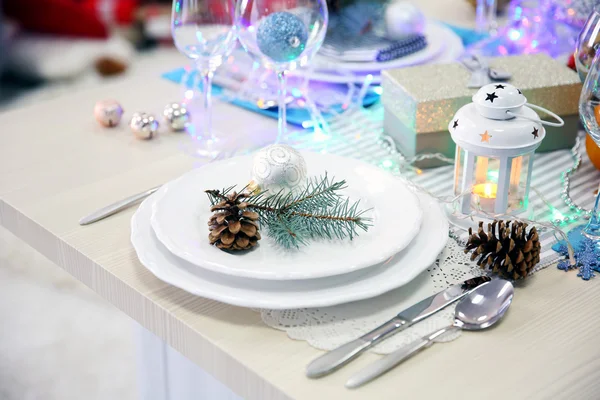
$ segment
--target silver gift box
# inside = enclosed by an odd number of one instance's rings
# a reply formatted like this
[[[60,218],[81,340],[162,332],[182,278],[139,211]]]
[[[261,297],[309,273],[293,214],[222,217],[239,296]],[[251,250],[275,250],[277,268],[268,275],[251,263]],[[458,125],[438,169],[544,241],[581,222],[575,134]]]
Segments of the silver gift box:
[[[466,86],[472,73],[459,63],[420,66],[386,71],[382,72],[382,103],[385,109],[384,129],[387,134],[393,137],[403,154],[408,157],[423,153],[441,153],[449,157],[454,157],[454,144],[447,129],[448,123],[458,109],[470,102],[477,89],[470,89]],[[565,126],[560,128],[546,127],[547,135],[538,151],[548,151],[571,147],[574,143],[579,127],[578,103],[582,85],[576,73],[561,63],[545,55],[539,54],[495,58],[489,59],[490,66],[509,72],[514,76],[509,82],[520,89],[530,102],[555,112],[565,120]],[[428,167],[442,165],[436,160],[430,160],[419,167]]]

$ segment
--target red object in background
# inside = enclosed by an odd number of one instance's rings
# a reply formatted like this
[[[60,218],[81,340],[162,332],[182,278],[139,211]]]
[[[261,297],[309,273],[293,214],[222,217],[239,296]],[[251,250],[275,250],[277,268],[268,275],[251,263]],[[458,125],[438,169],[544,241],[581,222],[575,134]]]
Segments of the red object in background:
[[[25,30],[42,33],[82,37],[104,38],[108,37],[108,30],[103,20],[102,7],[106,0],[5,0],[3,4],[4,13],[16,21]],[[122,24],[130,23],[133,19],[135,10],[138,4],[138,0],[113,0],[113,8],[112,17],[115,22]]]
[[[576,71],[575,58],[574,54],[572,54],[569,58],[568,63],[567,61],[567,66],[573,70]]]
[[[261,11],[268,10],[270,13],[280,11],[284,11],[288,9],[296,6],[298,0],[248,0],[249,5],[245,14],[244,13],[244,18],[250,22],[250,15],[252,11],[252,2],[256,1],[261,10]]]
[[[296,6],[297,0],[262,0],[262,3],[264,3],[265,7],[269,9],[271,11],[284,11],[288,9],[293,8]]]

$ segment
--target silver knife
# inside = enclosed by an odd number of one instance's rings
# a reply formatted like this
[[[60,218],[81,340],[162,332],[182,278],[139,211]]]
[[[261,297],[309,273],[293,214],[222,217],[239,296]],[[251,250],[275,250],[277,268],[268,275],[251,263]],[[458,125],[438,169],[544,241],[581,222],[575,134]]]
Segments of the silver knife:
[[[118,213],[130,207],[141,200],[142,200],[156,192],[163,185],[160,185],[128,197],[111,204],[96,211],[91,214],[84,217],[79,220],[79,224],[83,226],[91,224]],[[230,157],[234,153],[233,149],[232,151],[224,151],[219,153],[207,163],[210,163]]]
[[[319,378],[332,372],[351,361],[367,349],[389,337],[428,317],[460,299],[481,285],[490,281],[489,277],[476,277],[450,287],[421,301],[398,314],[390,320],[359,338],[326,353],[312,361],[307,367],[306,374],[309,378]]]
[[[80,219],[79,224],[83,226],[91,224],[113,215],[123,210],[128,208],[137,202],[149,196],[157,191],[161,186],[157,186],[145,191],[126,198],[102,208],[87,216]]]

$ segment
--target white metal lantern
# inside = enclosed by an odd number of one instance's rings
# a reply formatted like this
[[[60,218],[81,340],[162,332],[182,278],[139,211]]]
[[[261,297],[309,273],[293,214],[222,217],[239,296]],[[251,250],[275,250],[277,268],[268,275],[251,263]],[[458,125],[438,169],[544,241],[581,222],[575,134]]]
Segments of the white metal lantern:
[[[468,193],[460,198],[459,211],[463,214],[481,211],[488,214],[516,214],[527,209],[534,153],[547,133],[542,125],[560,126],[564,125],[562,119],[555,114],[538,106],[527,104],[527,100],[520,90],[508,83],[494,83],[482,87],[472,98],[473,102],[462,107],[449,124],[449,130],[456,145],[455,174],[454,190],[456,195]],[[533,109],[538,109],[556,118],[557,122],[542,121]]]

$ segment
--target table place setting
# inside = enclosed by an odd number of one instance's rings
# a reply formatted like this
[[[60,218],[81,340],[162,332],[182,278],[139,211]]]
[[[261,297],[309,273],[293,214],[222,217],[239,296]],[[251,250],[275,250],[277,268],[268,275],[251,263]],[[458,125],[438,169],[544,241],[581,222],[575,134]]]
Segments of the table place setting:
[[[186,154],[201,160],[200,166],[162,184],[103,208],[80,220],[80,225],[91,225],[142,201],[130,220],[132,246],[141,265],[162,281],[196,296],[257,311],[265,325],[285,332],[290,339],[301,340],[326,352],[306,365],[306,377],[316,380],[339,370],[368,350],[383,356],[375,362],[349,375],[345,387],[351,390],[367,384],[434,343],[453,341],[463,332],[490,329],[505,316],[522,281],[560,259],[559,270],[579,269],[579,276],[588,281],[599,270],[597,262],[598,199],[593,212],[577,204],[591,201],[587,179],[593,168],[587,160],[582,161],[577,126],[580,115],[591,138],[587,152],[598,138],[600,121],[597,94],[600,54],[590,66],[578,114],[573,102],[582,90],[575,72],[548,57],[534,55],[488,60],[471,53],[448,65],[398,69],[443,58],[454,42],[442,25],[426,20],[416,7],[401,2],[349,7],[330,15],[324,0],[294,0],[275,10],[256,2],[226,2],[230,12],[214,12],[207,27],[197,19],[211,3],[174,1],[173,34],[177,48],[193,60],[202,84],[194,81],[192,70],[173,70],[162,77],[183,84],[186,94],[200,88],[204,97],[200,116],[187,101],[168,103],[162,116],[171,133],[192,141]],[[211,131],[211,90],[213,78],[227,90],[224,76],[252,69],[235,83],[238,105],[278,119],[276,138],[267,147],[236,149],[234,139]],[[125,114],[119,102],[99,101],[93,113],[103,127],[114,130]],[[129,124],[136,138],[151,140],[159,130],[158,121],[148,113],[135,113]],[[269,70],[277,88],[268,94],[253,91],[267,82],[258,76],[260,67]],[[348,86],[347,97],[335,86],[310,86],[309,80]],[[200,46],[191,45],[191,31],[205,32]],[[302,85],[296,82],[288,97],[288,76],[306,79]],[[300,97],[304,114],[288,116]],[[564,226],[587,219],[591,220],[566,234]],[[403,20],[405,31],[393,31],[395,17]],[[540,154],[540,150],[567,149],[571,150]],[[391,68],[379,78],[370,73]],[[583,163],[586,174],[574,175]],[[381,83],[382,87],[370,90],[371,83]],[[289,123],[301,126],[291,133]],[[355,83],[364,83],[357,95]]]
[[[509,84],[483,86],[473,98],[471,117],[458,112],[458,121],[470,128],[453,137],[460,146],[457,151],[477,153],[477,165],[467,160],[455,179],[459,195],[446,208],[419,188],[379,168],[360,161],[331,154],[301,153],[288,145],[275,144],[262,149],[252,156],[241,156],[211,162],[163,185],[142,203],[131,222],[131,240],[141,263],[160,279],[193,294],[238,306],[265,309],[271,316],[281,309],[284,315],[294,309],[326,309],[334,316],[351,307],[359,320],[362,307],[407,309],[378,327],[352,340],[312,363],[307,370],[308,377],[320,377],[343,365],[366,349],[394,335],[393,346],[384,351],[392,355],[347,381],[349,388],[358,387],[396,365],[434,340],[453,340],[459,335],[459,329],[443,329],[453,311],[451,305],[465,296],[474,304],[481,285],[490,281],[486,275],[497,275],[517,280],[530,275],[540,260],[540,246],[536,228],[518,220],[486,222],[485,218],[495,211],[494,218],[505,215],[509,206],[527,204],[530,174],[516,174],[517,200],[501,193],[505,188],[497,181],[490,206],[482,202],[471,180],[511,175],[504,173],[491,175],[486,169],[500,168],[492,163],[481,165],[488,148],[467,143],[473,137],[485,144],[502,130],[501,125],[518,124],[501,148],[506,152],[511,144],[526,154],[533,153],[545,135],[543,123],[560,124],[541,120],[531,109],[521,110],[526,100],[520,91]],[[464,216],[481,218],[478,231],[468,230],[470,236],[462,253],[476,263],[479,269],[469,262],[464,265],[446,265],[449,226],[448,218],[457,204]],[[507,295],[486,322],[468,324],[469,318],[457,307],[455,327],[474,331],[490,326],[499,319],[512,299],[512,284],[501,280],[492,280],[494,288],[502,282],[503,289],[496,295]],[[439,294],[429,275],[447,274]],[[532,123],[539,134],[524,146],[522,131],[529,132]],[[516,120],[485,122],[491,114],[497,119],[500,113],[512,116]],[[429,323],[418,325],[404,336],[395,334],[427,318]],[[449,126],[450,133],[457,131],[456,118]],[[488,123],[489,127],[482,135],[478,126]],[[465,282],[456,284],[455,277],[466,276]],[[417,346],[411,341],[423,337]],[[470,154],[466,154],[459,159],[469,160]],[[369,303],[357,307],[359,300]],[[484,321],[475,309],[476,318]]]
[[[447,242],[448,225],[439,206],[425,196],[414,194],[408,187],[384,171],[363,162],[331,155],[300,153],[285,145],[271,145],[253,156],[238,157],[211,163],[162,186],[158,192],[145,200],[132,219],[132,242],[142,263],[159,277],[192,293],[246,307],[278,309],[328,306],[375,296],[408,283],[430,266]],[[228,196],[217,190],[218,203],[212,202],[206,191],[213,187],[226,187],[241,181],[242,199],[221,201]],[[345,176],[339,185],[334,178],[318,179],[304,188],[297,180],[307,172],[292,171],[291,160],[318,175]],[[258,196],[247,193],[250,181],[262,188]],[[344,220],[361,220],[364,226],[353,226]],[[264,208],[282,208],[271,215]],[[277,188],[269,197],[269,187]],[[284,195],[282,185],[291,191]],[[402,225],[397,225],[400,212]],[[251,171],[259,171],[253,177]]]
[[[134,3],[141,19],[161,20],[161,41],[136,50],[128,75],[77,92],[69,83],[67,95],[36,104],[0,114],[0,224],[132,319],[134,325],[140,398],[147,400],[279,400],[435,398],[494,399],[597,398],[600,350],[586,344],[594,340],[600,264],[600,14],[590,1],[460,0],[156,0]],[[49,303],[20,290],[18,284],[6,305],[11,336],[43,356],[39,343],[22,339],[19,330],[55,320],[57,329],[76,321],[85,328],[78,331],[105,340],[105,350],[133,360],[114,340],[118,326],[101,333],[70,313],[44,313]],[[516,360],[525,373],[496,387],[490,380],[490,371],[514,369]],[[5,272],[19,280],[44,277],[22,274],[10,241],[3,256],[12,263]],[[101,350],[80,372],[85,374],[105,364]],[[124,36],[124,26],[106,26],[107,36]],[[108,367],[119,386],[128,376]],[[134,22],[131,33],[157,27]]]

